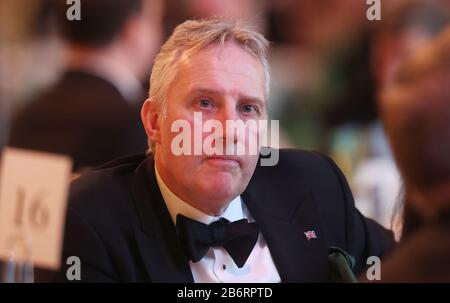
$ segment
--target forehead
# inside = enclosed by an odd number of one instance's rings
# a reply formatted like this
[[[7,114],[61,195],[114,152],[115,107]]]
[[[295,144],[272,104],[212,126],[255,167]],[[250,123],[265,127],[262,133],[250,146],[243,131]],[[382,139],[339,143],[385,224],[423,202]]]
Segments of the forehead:
[[[221,45],[213,45],[199,51],[190,56],[182,56],[179,62],[177,75],[175,78],[173,86],[177,86],[177,89],[183,89],[187,90],[194,89],[198,87],[216,89],[228,93],[244,93],[253,95],[264,100],[264,72],[262,64],[251,54],[239,46],[235,42],[229,41]]]

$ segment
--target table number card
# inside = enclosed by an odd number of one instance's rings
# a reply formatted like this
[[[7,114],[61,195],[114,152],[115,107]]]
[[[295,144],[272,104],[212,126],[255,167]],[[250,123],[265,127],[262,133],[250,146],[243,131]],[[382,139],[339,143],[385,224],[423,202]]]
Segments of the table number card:
[[[0,166],[0,258],[7,261],[13,258],[17,262],[33,262],[34,266],[57,270],[60,266],[67,200],[72,164],[70,159],[65,156],[8,148],[4,150]]]

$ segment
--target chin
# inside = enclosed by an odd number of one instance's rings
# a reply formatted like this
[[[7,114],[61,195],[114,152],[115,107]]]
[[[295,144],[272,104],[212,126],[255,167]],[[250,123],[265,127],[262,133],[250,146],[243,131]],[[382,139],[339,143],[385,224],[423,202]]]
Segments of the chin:
[[[229,202],[238,195],[240,194],[239,188],[237,184],[236,186],[236,181],[230,180],[225,180],[228,178],[211,178],[210,180],[206,180],[206,182],[202,184],[201,189],[202,195],[206,200],[210,201],[214,201],[214,203],[225,203]]]

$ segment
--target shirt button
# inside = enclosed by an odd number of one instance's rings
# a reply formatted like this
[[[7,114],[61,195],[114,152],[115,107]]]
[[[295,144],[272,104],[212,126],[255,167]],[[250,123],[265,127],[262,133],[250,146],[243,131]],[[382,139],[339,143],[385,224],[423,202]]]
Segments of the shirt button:
[[[226,269],[226,265],[224,263],[222,266],[222,270],[225,271]]]

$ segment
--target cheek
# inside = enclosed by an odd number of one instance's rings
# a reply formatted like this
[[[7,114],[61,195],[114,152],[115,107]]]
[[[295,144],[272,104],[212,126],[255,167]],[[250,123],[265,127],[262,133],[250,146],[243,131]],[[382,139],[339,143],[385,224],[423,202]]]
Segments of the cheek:
[[[179,154],[179,151],[175,152],[171,148],[181,149],[187,141],[190,135],[192,139],[192,133],[188,129],[175,127],[173,132],[172,129],[172,125],[178,120],[185,120],[182,118],[178,118],[172,119],[167,118],[163,123],[161,129],[161,136],[162,156],[168,160],[166,161],[171,162],[167,164],[171,166],[176,166],[178,170],[184,169],[184,171],[189,171],[195,166],[198,161],[195,157],[191,155]],[[193,129],[193,124],[189,122],[189,128]],[[179,143],[181,139],[182,143]],[[189,131],[191,133],[189,136]],[[191,142],[191,147],[193,146]]]
[[[259,137],[259,133],[260,133],[258,129],[256,128],[251,128],[247,131],[246,138],[246,144],[252,143],[256,142],[257,144]]]
[[[259,155],[259,152],[261,144],[268,145],[264,142],[268,139],[266,135],[265,137],[265,132],[261,132],[257,127],[250,127],[245,130],[245,134],[243,131],[239,135],[238,142],[240,149],[245,148],[245,154],[249,159],[255,156]],[[253,160],[249,161],[253,163]]]
[[[243,163],[242,169],[243,173],[244,173],[251,176],[253,173],[258,163],[259,159],[259,154],[257,155],[250,155],[246,156],[245,163],[244,165]]]
[[[170,123],[167,121],[163,121],[161,124],[160,130],[161,144],[162,147],[164,152],[167,153],[169,148],[170,151],[171,142],[175,134],[171,132],[171,123]]]
[[[166,109],[166,115],[160,122],[161,136],[161,140],[165,146],[170,146],[173,139],[175,137],[181,133],[185,133],[185,122],[181,123],[179,121],[187,121],[192,129],[192,123],[186,119],[183,115],[178,114],[179,111],[175,108],[168,106]],[[171,131],[173,127],[174,131]]]

